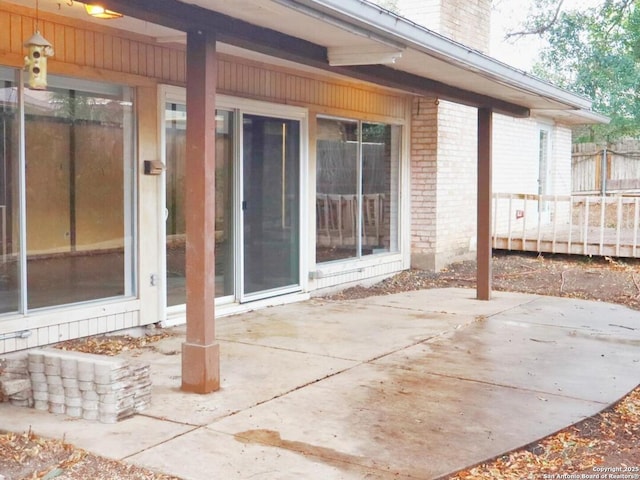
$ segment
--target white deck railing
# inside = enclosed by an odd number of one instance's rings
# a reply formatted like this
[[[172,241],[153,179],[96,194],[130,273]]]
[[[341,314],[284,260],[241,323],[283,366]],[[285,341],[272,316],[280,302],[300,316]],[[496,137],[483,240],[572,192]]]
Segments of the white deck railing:
[[[583,196],[498,193],[493,195],[493,248],[500,249],[572,254],[624,257],[640,257],[638,231],[640,224],[640,196]]]

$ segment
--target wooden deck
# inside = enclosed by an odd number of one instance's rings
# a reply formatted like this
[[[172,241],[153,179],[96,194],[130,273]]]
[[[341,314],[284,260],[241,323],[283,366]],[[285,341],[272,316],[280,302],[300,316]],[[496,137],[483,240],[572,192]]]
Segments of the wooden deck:
[[[498,249],[552,253],[640,258],[640,239],[638,234],[640,223],[640,196],[564,196],[498,193],[493,196],[493,248]]]

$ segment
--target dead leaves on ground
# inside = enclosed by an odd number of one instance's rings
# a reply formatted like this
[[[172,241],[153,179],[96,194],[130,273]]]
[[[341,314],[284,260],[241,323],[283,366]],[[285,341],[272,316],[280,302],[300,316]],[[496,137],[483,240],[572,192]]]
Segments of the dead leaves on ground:
[[[72,340],[60,343],[54,346],[58,349],[111,356],[114,356],[126,351],[134,350],[144,348],[160,340],[173,335],[168,332],[161,332],[151,335],[147,335],[139,337],[134,337],[126,335],[110,336],[99,336],[76,340]]]
[[[141,480],[179,480],[174,477],[157,473],[135,466],[97,456],[83,450],[76,448],[62,440],[44,438],[36,435],[30,431],[22,434],[0,432],[0,471],[6,480],[109,480],[118,479]]]
[[[528,447],[503,456],[491,462],[482,464],[449,477],[450,480],[490,479],[507,480],[538,479],[543,475],[554,475],[576,473],[592,473],[597,465],[617,466],[626,465],[640,466],[640,446],[637,442],[640,434],[640,386],[614,407]]]

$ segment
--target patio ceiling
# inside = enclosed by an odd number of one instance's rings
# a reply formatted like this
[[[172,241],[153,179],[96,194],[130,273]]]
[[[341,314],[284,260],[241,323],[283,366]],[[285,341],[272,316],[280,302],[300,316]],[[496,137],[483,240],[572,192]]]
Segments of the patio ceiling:
[[[221,44],[220,52],[231,46],[231,51],[238,52],[237,46],[254,56],[267,55],[277,62],[293,62],[306,68],[318,69],[325,73],[346,76],[416,94],[433,96],[518,117],[537,115],[554,118],[570,124],[607,122],[607,118],[591,111],[591,102],[587,99],[570,93],[433,32],[372,4],[358,0],[103,0],[103,4],[126,15],[123,19],[109,21],[109,26],[153,36],[162,41],[186,41],[185,31],[198,30],[215,32]],[[42,0],[40,9],[60,9],[60,2],[53,0]],[[81,15],[81,5],[75,5],[80,8],[64,9],[73,16]],[[31,0],[10,0],[15,3],[30,5]]]

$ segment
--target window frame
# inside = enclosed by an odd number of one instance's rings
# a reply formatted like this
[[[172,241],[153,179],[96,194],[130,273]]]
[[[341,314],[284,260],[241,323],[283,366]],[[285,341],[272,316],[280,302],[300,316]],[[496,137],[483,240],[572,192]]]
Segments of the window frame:
[[[27,248],[27,200],[26,129],[25,74],[23,70],[0,65],[0,79],[13,82],[17,91],[18,154],[16,163],[17,173],[16,197],[18,205],[14,213],[17,218],[13,221],[17,228],[17,241],[18,273],[17,288],[19,292],[18,309],[0,314],[0,320],[64,308],[109,303],[137,298],[139,287],[137,267],[138,263],[138,235],[137,226],[138,206],[137,202],[138,194],[137,143],[137,125],[135,89],[123,84],[107,83],[54,75],[49,76],[50,85],[57,88],[99,95],[119,96],[119,102],[130,104],[130,111],[125,113],[122,120],[123,148],[122,180],[123,198],[123,276],[122,280],[123,294],[35,307],[28,306],[28,281],[27,268],[29,252]]]
[[[314,199],[317,194],[317,170],[318,166],[317,149],[318,142],[317,127],[319,120],[326,120],[349,123],[355,123],[357,128],[357,165],[356,169],[357,181],[357,209],[358,217],[356,221],[357,232],[356,237],[356,256],[332,260],[318,261],[317,250],[318,246],[316,230],[315,240],[314,260],[317,267],[325,268],[337,265],[356,262],[360,263],[370,260],[377,262],[380,257],[401,255],[403,250],[402,233],[403,216],[402,211],[402,188],[404,176],[404,161],[406,126],[404,121],[388,119],[373,119],[324,114],[316,114],[315,119],[316,129],[315,144],[314,148],[316,152],[313,192]],[[390,185],[391,193],[395,193],[395,215],[390,215],[390,243],[388,251],[367,254],[363,254],[363,201],[364,197],[363,184],[363,127],[366,124],[384,125],[399,130],[395,140],[390,142],[391,147],[397,143],[397,149],[395,154],[397,158],[396,173],[392,175]],[[390,158],[393,162],[394,155]],[[393,139],[393,134],[389,139]]]

